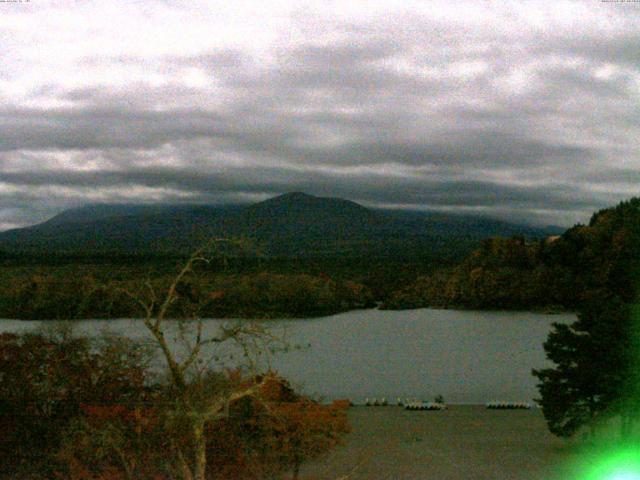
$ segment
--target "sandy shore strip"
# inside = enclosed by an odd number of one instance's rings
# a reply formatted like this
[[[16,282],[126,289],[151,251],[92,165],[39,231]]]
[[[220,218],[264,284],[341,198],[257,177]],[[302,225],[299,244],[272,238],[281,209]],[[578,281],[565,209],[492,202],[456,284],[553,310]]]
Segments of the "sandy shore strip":
[[[540,410],[488,410],[483,406],[453,406],[444,411],[407,411],[399,407],[355,407],[350,409],[349,418],[353,429],[344,445],[325,458],[302,467],[301,479],[336,480],[348,475],[349,480],[371,479],[410,480],[428,479],[433,480],[553,480],[567,477],[567,462],[574,459],[575,441],[567,441],[556,438],[548,432]]]

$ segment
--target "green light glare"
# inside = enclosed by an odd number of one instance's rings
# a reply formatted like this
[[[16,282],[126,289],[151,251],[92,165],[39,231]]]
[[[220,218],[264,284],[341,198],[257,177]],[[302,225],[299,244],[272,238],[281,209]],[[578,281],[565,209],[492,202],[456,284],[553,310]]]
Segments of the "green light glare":
[[[617,472],[607,478],[610,480],[640,480],[640,474],[631,472]]]
[[[615,472],[607,478],[609,479],[607,480],[640,480],[640,474],[632,472],[622,471],[618,472]]]
[[[603,451],[595,455],[581,468],[582,474],[575,478],[578,480],[640,480],[640,449],[637,447],[624,447],[618,449]]]

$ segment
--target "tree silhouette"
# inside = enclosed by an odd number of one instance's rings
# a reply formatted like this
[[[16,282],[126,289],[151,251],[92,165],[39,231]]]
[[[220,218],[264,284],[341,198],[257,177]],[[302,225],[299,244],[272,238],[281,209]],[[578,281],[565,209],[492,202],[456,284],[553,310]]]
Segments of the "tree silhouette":
[[[631,304],[622,302],[618,297],[608,295],[600,298],[593,298],[583,306],[576,321],[570,325],[554,323],[553,329],[544,345],[547,357],[556,365],[552,368],[533,370],[533,375],[539,379],[540,403],[550,431],[558,436],[567,437],[572,436],[583,427],[589,427],[593,435],[598,421],[618,415],[622,418],[624,435],[629,435],[635,412],[639,390],[638,375],[638,315]]]

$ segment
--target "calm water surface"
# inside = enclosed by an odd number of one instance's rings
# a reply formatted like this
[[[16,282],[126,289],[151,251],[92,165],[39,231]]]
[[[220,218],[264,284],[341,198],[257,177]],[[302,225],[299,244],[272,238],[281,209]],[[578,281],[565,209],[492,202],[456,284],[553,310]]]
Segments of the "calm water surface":
[[[542,345],[553,322],[572,322],[576,317],[572,314],[550,315],[525,312],[490,312],[421,309],[404,311],[361,310],[315,319],[271,321],[267,323],[277,332],[285,332],[291,344],[304,347],[275,356],[272,366],[304,392],[325,399],[346,398],[361,402],[365,397],[414,397],[428,400],[441,393],[449,403],[482,403],[491,400],[530,401],[538,395],[530,369],[547,365]],[[105,329],[136,338],[149,338],[140,320],[77,321],[77,332],[94,335]],[[25,331],[37,328],[42,322],[0,320],[0,331]],[[206,331],[215,332],[221,321],[206,320]]]

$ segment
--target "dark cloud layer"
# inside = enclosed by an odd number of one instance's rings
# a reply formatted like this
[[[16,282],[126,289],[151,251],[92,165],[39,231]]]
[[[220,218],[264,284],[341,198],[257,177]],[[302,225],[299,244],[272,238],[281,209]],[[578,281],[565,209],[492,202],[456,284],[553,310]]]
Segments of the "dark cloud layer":
[[[570,224],[587,219],[591,211],[636,194],[640,175],[640,5],[586,2],[556,2],[549,5],[502,2],[499,7],[475,2],[389,5],[280,2],[267,8],[258,3],[232,7],[196,1],[188,5],[150,1],[125,4],[108,2],[97,4],[0,5],[0,39],[11,47],[0,52],[0,230],[38,222],[66,207],[87,202],[223,202],[259,199],[293,190],[349,198],[373,206],[476,212],[525,222]]]

